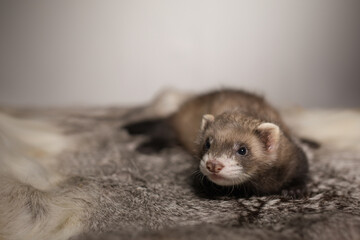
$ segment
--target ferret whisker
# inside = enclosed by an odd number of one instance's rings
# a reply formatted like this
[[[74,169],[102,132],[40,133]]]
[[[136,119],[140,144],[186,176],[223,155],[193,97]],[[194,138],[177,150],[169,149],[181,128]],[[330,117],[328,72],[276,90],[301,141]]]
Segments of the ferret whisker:
[[[204,160],[202,158],[196,155],[193,155],[194,158],[201,161]]]
[[[199,169],[197,169],[193,171],[191,175],[195,175],[195,176],[200,173],[201,173]]]
[[[241,187],[242,185],[243,191],[244,191],[246,196],[249,194],[247,193],[245,185],[242,184]]]
[[[232,187],[229,195],[231,195],[234,191],[235,187],[235,183],[233,179],[232,181]]]
[[[258,183],[257,183],[251,179],[251,176],[248,180],[254,187],[254,189],[252,190],[254,190],[256,195],[257,195],[258,197],[259,193],[258,189],[259,187]]]
[[[204,181],[205,175],[202,175],[200,182],[202,187],[204,187]]]

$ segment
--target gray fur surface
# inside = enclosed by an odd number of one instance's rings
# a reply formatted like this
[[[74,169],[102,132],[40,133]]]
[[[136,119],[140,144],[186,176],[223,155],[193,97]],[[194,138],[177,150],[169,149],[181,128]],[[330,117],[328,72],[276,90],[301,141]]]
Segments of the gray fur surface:
[[[345,151],[333,151],[325,147],[314,153],[314,157],[310,162],[311,180],[308,185],[309,197],[301,199],[292,199],[279,196],[270,196],[245,198],[234,198],[226,196],[211,199],[200,196],[192,186],[192,175],[196,174],[197,160],[180,148],[167,149],[156,155],[145,155],[134,151],[135,147],[145,138],[130,136],[120,127],[125,123],[142,117],[141,110],[129,112],[122,109],[105,109],[39,112],[37,115],[50,120],[62,128],[66,135],[77,140],[77,146],[60,154],[57,159],[57,170],[68,179],[59,186],[58,194],[69,194],[76,199],[76,191],[87,194],[82,223],[85,227],[82,234],[70,238],[75,240],[116,239],[322,239],[360,239],[360,153]],[[40,213],[34,211],[34,218]]]

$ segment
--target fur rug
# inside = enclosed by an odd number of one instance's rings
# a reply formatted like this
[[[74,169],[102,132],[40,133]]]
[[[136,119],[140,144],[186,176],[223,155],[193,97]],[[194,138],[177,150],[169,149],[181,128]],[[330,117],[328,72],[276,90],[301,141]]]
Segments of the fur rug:
[[[360,151],[340,147],[322,142],[322,147],[314,153],[310,161],[311,179],[308,185],[309,197],[301,199],[293,199],[274,195],[261,197],[239,198],[224,196],[209,198],[202,195],[193,187],[192,176],[196,173],[197,161],[179,147],[167,149],[158,154],[146,155],[134,151],[137,145],[145,138],[141,136],[130,136],[120,127],[125,123],[147,117],[153,113],[147,108],[98,108],[96,109],[6,111],[14,116],[49,123],[61,130],[62,134],[46,129],[50,136],[62,136],[58,139],[44,136],[41,142],[35,142],[30,139],[23,141],[26,146],[19,150],[19,143],[14,143],[21,154],[26,157],[24,161],[30,161],[35,165],[19,171],[10,164],[8,160],[17,156],[4,155],[10,147],[0,149],[1,164],[8,167],[0,172],[0,239],[75,239],[79,240],[112,239],[323,239],[340,239],[345,240],[360,239]],[[10,138],[9,127],[2,129],[0,120],[0,133],[4,142]],[[44,147],[48,149],[53,146],[54,152],[43,152]],[[35,176],[31,175],[39,167]],[[14,123],[15,120],[3,120]]]

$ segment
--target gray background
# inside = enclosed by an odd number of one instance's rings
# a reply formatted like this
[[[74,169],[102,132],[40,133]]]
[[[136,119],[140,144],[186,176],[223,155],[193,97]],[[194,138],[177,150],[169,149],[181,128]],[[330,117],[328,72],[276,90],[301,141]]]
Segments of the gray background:
[[[97,1],[89,0],[55,1],[41,0],[0,0],[0,104],[41,106],[82,105],[135,104],[150,100],[161,88],[170,87],[194,91],[204,91],[211,88],[240,87],[265,94],[276,105],[300,105],[310,107],[342,107],[360,105],[360,0],[338,0],[254,0],[244,1],[184,0],[180,1],[162,0]]]

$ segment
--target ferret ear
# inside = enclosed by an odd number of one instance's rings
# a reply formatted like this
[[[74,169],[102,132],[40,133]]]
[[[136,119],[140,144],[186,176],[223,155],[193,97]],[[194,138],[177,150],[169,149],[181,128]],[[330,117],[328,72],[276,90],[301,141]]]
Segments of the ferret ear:
[[[211,123],[214,121],[214,116],[210,114],[205,114],[204,116],[203,114],[201,125],[201,131],[204,131],[209,125]]]
[[[266,122],[261,124],[257,127],[257,132],[261,141],[264,143],[266,151],[269,153],[272,153],[276,152],[278,145],[279,145],[280,131],[279,127],[275,124]]]

